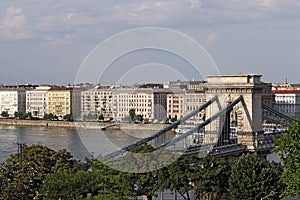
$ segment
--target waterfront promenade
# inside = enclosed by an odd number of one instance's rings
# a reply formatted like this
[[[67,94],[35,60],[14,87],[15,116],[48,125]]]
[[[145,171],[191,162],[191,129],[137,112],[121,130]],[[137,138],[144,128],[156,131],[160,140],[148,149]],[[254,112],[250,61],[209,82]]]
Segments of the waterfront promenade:
[[[42,127],[40,126],[51,127],[55,127],[76,128],[99,128],[112,124],[108,122],[80,122],[62,121],[56,120],[58,121],[44,120],[29,120],[9,119],[0,119],[0,125],[10,125],[31,126],[37,126]],[[125,129],[140,130],[138,129],[145,130],[160,130],[167,126],[169,124],[144,124],[124,123],[120,123],[119,126],[113,126],[108,128],[113,129]]]

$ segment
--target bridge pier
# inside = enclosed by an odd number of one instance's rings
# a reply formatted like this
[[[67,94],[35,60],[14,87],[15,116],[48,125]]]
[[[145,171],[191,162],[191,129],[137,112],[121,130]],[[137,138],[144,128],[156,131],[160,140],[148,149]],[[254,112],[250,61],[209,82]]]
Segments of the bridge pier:
[[[261,103],[265,101],[265,99],[271,99],[272,94],[271,89],[271,84],[265,83],[261,81],[261,75],[213,75],[211,76],[207,76],[207,85],[206,91],[207,99],[209,99],[216,95],[218,95],[219,103],[210,105],[206,110],[206,117],[209,118],[219,111],[221,108],[225,108],[228,104],[230,102],[236,99],[241,95],[243,96],[243,100],[234,106],[233,109],[229,110],[218,120],[211,122],[206,128],[207,134],[211,134],[212,139],[218,146],[223,145],[230,139],[230,129],[231,121],[235,121],[237,130],[237,143],[245,145],[249,151],[255,151],[258,146],[255,142],[262,132],[262,114]]]

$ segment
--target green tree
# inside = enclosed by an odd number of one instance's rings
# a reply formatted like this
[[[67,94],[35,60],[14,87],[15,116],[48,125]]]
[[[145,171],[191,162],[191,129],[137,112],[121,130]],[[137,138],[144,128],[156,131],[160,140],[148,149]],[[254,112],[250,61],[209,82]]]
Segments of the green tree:
[[[247,199],[260,199],[268,195],[273,191],[275,194],[271,197],[277,199],[281,193],[281,189],[282,187],[279,181],[280,175],[282,171],[280,167],[272,162],[272,164],[267,161],[260,158],[255,155],[248,154],[240,156],[232,167],[231,173],[229,179],[229,189],[230,199],[234,200]]]
[[[57,116],[52,113],[48,113],[50,114],[47,113],[45,114],[44,115],[44,119],[47,120],[56,120],[59,118]]]
[[[72,155],[65,150],[61,150],[57,152],[46,147],[40,145],[36,145],[28,146],[24,145],[22,149],[21,154],[14,154],[9,157],[2,165],[0,169],[0,181],[1,185],[0,190],[0,199],[33,199],[37,192],[41,186],[43,181],[49,174],[61,171],[68,170],[74,170],[74,163],[72,157]]]
[[[173,118],[170,119],[170,120],[172,123],[177,121],[177,117]]]
[[[21,119],[22,120],[27,119],[31,116],[27,113],[25,112],[15,112],[14,115],[16,119]]]
[[[293,196],[300,196],[300,129],[298,123],[293,123],[287,130],[285,134],[282,135],[279,139],[275,140],[275,148],[272,150],[278,154],[285,170],[282,174],[281,179],[285,187],[284,188],[283,195],[286,196],[290,195]]]
[[[174,162],[169,166],[168,167],[168,172],[169,178],[167,179],[168,181],[168,188],[172,191],[178,192],[184,199],[190,199],[189,192],[192,188],[190,176],[192,168],[191,167],[192,162],[193,163],[192,158],[180,158]]]
[[[73,116],[72,114],[65,114],[67,115],[63,116],[63,119],[67,121],[74,121]]]
[[[135,121],[136,116],[135,109],[130,109],[129,112],[129,116],[131,120],[131,121]]]
[[[9,116],[8,112],[6,111],[2,111],[1,116],[4,118],[8,118]]]
[[[135,196],[133,174],[129,173],[122,172],[112,168],[108,165],[106,165],[106,161],[105,161],[100,158],[90,163],[92,171],[96,174],[97,185],[96,183],[97,191],[97,195],[91,199],[127,199],[130,197]]]
[[[94,171],[86,171],[80,170],[76,172],[68,171],[63,171],[54,173],[47,177],[44,182],[39,192],[38,198],[43,199],[50,199],[48,200],[57,199],[82,199],[87,197],[87,195],[93,196],[98,194],[98,188],[97,186],[98,182],[101,182],[98,177]]]
[[[136,115],[135,119],[137,120],[135,121],[142,122],[143,121],[143,117],[140,113],[139,115]]]
[[[98,118],[98,121],[104,121],[104,117],[103,114],[100,114]]]
[[[229,165],[226,161],[219,158],[214,157],[210,156],[205,156],[207,157],[202,158],[195,162],[191,176],[192,181],[194,184],[194,189],[196,197],[200,199],[207,197],[207,199],[220,199],[223,194],[228,191],[228,181],[230,169]]]

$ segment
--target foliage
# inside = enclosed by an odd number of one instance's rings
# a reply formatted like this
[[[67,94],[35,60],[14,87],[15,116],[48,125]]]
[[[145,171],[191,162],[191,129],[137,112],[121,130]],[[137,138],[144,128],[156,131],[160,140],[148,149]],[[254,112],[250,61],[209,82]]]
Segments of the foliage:
[[[129,112],[129,116],[131,120],[131,121],[135,121],[136,116],[135,109],[130,109]]]
[[[230,169],[228,162],[219,158],[217,158],[210,156],[202,158],[198,161],[194,162],[193,169],[191,176],[192,181],[194,184],[194,189],[196,197],[200,199],[207,197],[207,199],[219,199],[228,189],[228,181]]]
[[[98,121],[104,121],[104,117],[103,114],[100,114],[98,118]]]
[[[276,194],[271,198],[278,198],[281,192],[281,186],[279,182],[280,173],[282,172],[281,168],[277,165],[273,163],[272,164],[267,161],[260,158],[255,155],[248,154],[240,156],[232,167],[231,173],[229,179],[229,187],[230,199],[236,200],[243,199],[260,199],[268,195],[273,191]]]
[[[22,153],[18,154],[13,154],[5,161],[1,167],[0,172],[0,181],[1,185],[0,192],[0,199],[33,199],[36,193],[41,186],[43,181],[49,174],[61,171],[70,170],[74,170],[74,165],[71,154],[64,150],[61,150],[57,152],[46,147],[40,145],[36,145],[28,146],[24,145],[22,149]]]
[[[177,121],[177,118],[172,118],[171,117],[170,122],[172,122],[172,123]]]
[[[90,171],[84,171],[80,170],[75,173],[68,171],[63,171],[54,173],[47,177],[42,186],[39,192],[39,198],[48,199],[50,200],[55,199],[81,199],[86,198],[88,194],[92,196],[97,195],[97,183],[101,181],[95,173]]]
[[[189,192],[192,188],[190,175],[192,171],[191,164],[194,160],[190,158],[182,158],[184,159],[179,159],[177,160],[168,167],[168,172],[169,178],[167,179],[168,181],[168,188],[172,191],[178,192],[180,195],[186,199],[190,199],[189,194]]]
[[[58,117],[52,113],[47,114],[49,113],[47,113],[43,115],[45,116],[43,118],[46,120],[58,120]]]
[[[91,167],[92,171],[96,174],[98,180],[96,185],[97,189],[97,195],[91,199],[127,199],[132,196],[135,196],[134,187],[134,181],[132,177],[132,174],[119,171],[110,167],[106,165],[104,160],[100,160],[102,159],[100,157],[99,159],[94,161],[91,163]]]
[[[8,112],[6,111],[2,111],[1,116],[4,118],[8,118],[9,116]]]
[[[281,179],[285,187],[283,193],[284,197],[289,195],[294,196],[300,196],[300,129],[297,123],[293,123],[287,130],[286,133],[282,135],[279,139],[275,140],[275,145],[274,152],[278,153],[285,170],[282,174]]]
[[[32,119],[32,116],[30,112],[29,113],[23,112],[15,112],[14,115],[16,119],[22,119],[20,120],[28,119]]]
[[[63,119],[67,121],[74,121],[73,116],[72,114],[68,114],[64,116],[63,115]]]
[[[136,114],[135,120],[139,122],[142,122],[143,120],[143,116],[139,114],[137,116]]]

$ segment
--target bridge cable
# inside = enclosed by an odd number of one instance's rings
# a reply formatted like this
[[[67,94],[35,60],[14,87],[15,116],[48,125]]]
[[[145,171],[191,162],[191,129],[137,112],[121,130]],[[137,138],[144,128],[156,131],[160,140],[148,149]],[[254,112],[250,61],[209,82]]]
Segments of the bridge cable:
[[[241,101],[243,101],[243,96],[239,96],[238,98],[229,104],[224,108],[211,117],[200,124],[196,127],[179,136],[168,142],[163,144],[161,147],[167,147],[174,144],[192,134],[196,131],[203,128],[204,127],[219,117],[224,114],[231,109],[238,103]]]
[[[280,117],[290,121],[297,122],[299,125],[300,123],[300,121],[297,120],[284,114],[283,114],[269,106],[263,103],[262,104],[262,108],[266,109],[267,110]]]
[[[147,143],[148,142],[156,138],[177,127],[182,123],[183,123],[190,118],[194,116],[200,112],[205,109],[219,98],[216,96],[215,96],[213,97],[200,107],[189,114],[180,119],[169,126],[150,136],[143,139],[139,141],[129,145],[123,148],[105,156],[106,159],[110,159],[115,157],[135,147],[137,147]]]
[[[262,116],[263,120],[265,120],[272,123],[284,125],[282,126],[289,126],[289,124],[278,120],[276,120],[267,116],[263,115]]]

